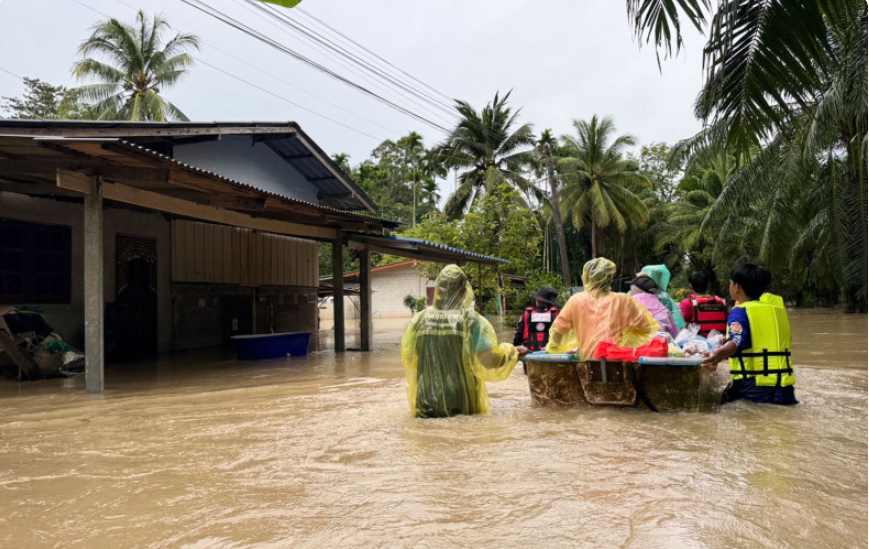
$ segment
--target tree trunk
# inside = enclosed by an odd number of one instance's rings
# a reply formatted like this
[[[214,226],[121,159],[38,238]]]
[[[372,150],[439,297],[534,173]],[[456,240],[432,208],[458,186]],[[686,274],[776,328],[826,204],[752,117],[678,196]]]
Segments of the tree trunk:
[[[547,146],[548,160],[548,172],[551,191],[551,204],[553,212],[553,219],[558,240],[559,253],[561,262],[564,287],[570,288],[571,284],[565,237],[563,227],[560,209],[560,203],[554,171],[552,155]]]
[[[596,228],[597,230],[595,215],[592,208],[591,215],[591,237],[592,259],[597,258],[597,253]]]

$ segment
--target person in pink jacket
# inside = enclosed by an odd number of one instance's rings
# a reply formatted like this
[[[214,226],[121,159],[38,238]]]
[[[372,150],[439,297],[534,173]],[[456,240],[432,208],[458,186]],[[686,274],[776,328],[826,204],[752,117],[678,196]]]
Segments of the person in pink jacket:
[[[665,331],[675,338],[678,333],[676,323],[672,315],[665,305],[660,302],[656,295],[659,290],[657,283],[650,277],[641,275],[628,282],[630,284],[632,297],[637,300],[649,310],[653,317],[660,325],[662,331]]]

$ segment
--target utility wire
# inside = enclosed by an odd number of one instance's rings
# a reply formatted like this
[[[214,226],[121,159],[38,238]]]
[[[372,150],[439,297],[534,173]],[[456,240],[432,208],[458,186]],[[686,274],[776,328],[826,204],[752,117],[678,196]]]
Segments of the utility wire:
[[[272,96],[278,99],[332,123],[369,138],[380,141],[381,138],[370,134],[303,106],[243,78],[222,69],[197,57],[191,56],[198,62],[205,65],[214,70]],[[111,16],[88,5],[78,0],[72,0],[76,3],[107,18],[112,18]],[[138,9],[120,0],[113,0],[116,2],[137,11]],[[375,122],[368,120],[370,122],[396,134],[400,134],[400,132],[381,126]],[[238,60],[253,68],[257,68],[245,62]],[[227,56],[234,57],[225,52],[221,52]],[[208,45],[215,50],[219,48]],[[256,69],[262,72],[267,72],[261,69]],[[285,82],[288,86],[295,87]],[[337,105],[332,105],[334,106],[340,109]],[[277,77],[272,76],[280,81]]]
[[[380,138],[357,129],[310,109],[296,103],[267,89],[257,85],[236,75],[226,71],[218,67],[199,58],[193,57],[196,61],[204,65],[229,77],[244,83],[289,104],[347,129],[379,141]]]
[[[315,41],[308,40],[308,46],[325,55],[329,60],[353,73],[370,85],[372,90],[376,89],[383,94],[391,94],[395,91],[350,62],[346,61],[342,58],[337,58],[323,45]],[[258,10],[243,3],[242,6],[253,14],[258,18],[264,20],[266,23],[296,40],[299,39],[298,33],[293,32],[280,22],[273,19],[269,15]],[[431,114],[434,114],[424,106],[420,107],[420,105],[413,100],[406,97],[402,97],[393,100],[409,110],[416,108],[421,108],[427,111]],[[443,115],[436,114],[441,118],[440,123],[452,124],[455,120],[444,120]],[[407,106],[409,102],[412,106]]]
[[[401,135],[401,132],[380,124],[375,121],[355,113],[335,103],[326,100],[286,80],[281,78],[266,70],[252,64],[245,60],[235,56],[226,51],[206,42],[205,46],[218,52],[267,76],[299,92],[310,96],[317,100],[322,102],[348,114],[397,135]]]
[[[403,107],[375,93],[369,89],[343,76],[288,47],[281,44],[218,10],[209,7],[198,0],[180,0],[186,4],[254,38],[318,70],[339,81],[372,97],[381,102],[397,110],[449,135],[450,130],[445,127]]]
[[[369,54],[386,65],[392,68],[423,86],[431,91],[433,95],[440,96],[453,106],[455,100],[447,95],[441,92],[398,67],[394,65],[382,57],[357,42],[340,31],[332,27],[315,16],[309,13],[300,7],[296,7],[295,10],[304,16],[311,19],[322,27],[336,34],[357,49]]]
[[[308,39],[320,44],[377,77],[397,87],[399,92],[409,94],[413,99],[421,101],[451,116],[455,116],[455,111],[451,104],[441,99],[432,97],[428,92],[419,89],[414,85],[406,82],[400,77],[390,74],[375,66],[366,60],[353,53],[329,38],[321,36],[314,30],[301,23],[296,21],[279,8],[269,5],[268,7],[255,0],[244,0],[249,4],[276,20],[289,27]]]

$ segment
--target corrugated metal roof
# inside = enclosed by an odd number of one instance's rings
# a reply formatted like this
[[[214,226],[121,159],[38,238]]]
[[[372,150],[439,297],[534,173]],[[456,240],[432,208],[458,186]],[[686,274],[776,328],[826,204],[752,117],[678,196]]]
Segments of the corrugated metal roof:
[[[211,171],[181,162],[173,158],[132,142],[119,138],[117,142],[139,153],[148,155],[199,174],[204,174],[219,180],[227,182],[239,187],[256,191],[263,194],[298,204],[302,204],[323,211],[346,216],[379,221],[389,228],[394,228],[402,223],[371,215],[343,210],[298,199],[274,192],[267,191],[250,184],[231,179]],[[61,139],[59,141],[67,141]]]
[[[318,190],[319,200],[324,206],[343,211],[350,210],[368,210],[374,213],[376,206],[362,189],[294,122],[179,122],[121,121],[0,119],[0,135],[8,135],[85,138],[90,137],[111,137],[133,142],[151,137],[164,139],[170,142],[172,138],[183,139],[198,135],[246,135],[268,138],[265,143],[310,181]]]
[[[410,257],[430,261],[440,262],[451,261],[460,262],[467,261],[477,263],[500,264],[511,264],[509,260],[477,253],[453,247],[418,239],[395,236],[389,236],[354,233],[348,235],[348,243],[353,247],[354,242],[364,245],[374,246],[383,253],[388,253],[404,257]]]

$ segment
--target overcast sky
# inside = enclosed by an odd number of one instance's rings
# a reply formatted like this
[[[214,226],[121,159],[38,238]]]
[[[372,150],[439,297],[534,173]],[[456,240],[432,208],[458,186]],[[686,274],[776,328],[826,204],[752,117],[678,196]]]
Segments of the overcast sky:
[[[614,116],[619,133],[633,133],[641,143],[672,142],[692,135],[701,128],[691,108],[702,78],[701,37],[691,34],[680,57],[665,61],[660,73],[652,47],[638,48],[628,24],[623,1],[418,0],[304,0],[299,6],[418,79],[449,96],[466,100],[479,109],[499,91],[512,90],[511,105],[522,108],[521,121],[533,123],[537,133],[549,127],[558,135],[572,131],[571,120],[596,114]],[[89,28],[105,14],[131,22],[136,11],[125,4],[140,6],[150,13],[162,13],[177,31],[196,33],[202,41],[199,59],[284,98],[280,99],[201,63],[174,88],[162,92],[194,121],[295,121],[330,154],[349,152],[353,165],[365,159],[379,142],[415,130],[424,135],[428,147],[442,140],[443,133],[393,110],[177,0],[0,0],[0,69],[61,85],[77,85],[70,73],[78,44],[89,35]],[[273,38],[357,81],[361,78],[303,42],[297,36],[259,16],[239,0],[207,0],[209,4],[268,34]],[[20,80],[0,70],[0,96],[20,95],[24,89]],[[412,110],[431,117],[418,105],[408,104]]]

